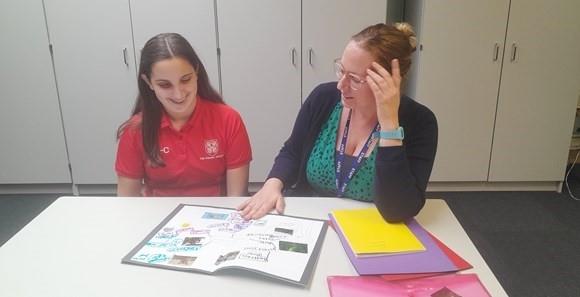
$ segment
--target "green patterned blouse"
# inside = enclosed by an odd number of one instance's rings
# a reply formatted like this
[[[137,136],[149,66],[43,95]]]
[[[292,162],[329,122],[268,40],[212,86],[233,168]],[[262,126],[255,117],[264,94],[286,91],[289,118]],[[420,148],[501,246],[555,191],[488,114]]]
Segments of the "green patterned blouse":
[[[306,171],[307,179],[309,183],[317,193],[323,196],[336,196],[337,191],[335,179],[336,153],[336,144],[338,128],[343,107],[340,101],[335,107],[330,116],[327,122],[323,124],[321,131],[316,140],[312,151],[308,159]],[[344,196],[352,199],[364,201],[373,201],[375,161],[376,153],[376,145],[371,154],[362,161],[361,166],[356,172],[352,179],[347,185]],[[357,158],[353,156],[346,156],[345,160],[349,165]]]

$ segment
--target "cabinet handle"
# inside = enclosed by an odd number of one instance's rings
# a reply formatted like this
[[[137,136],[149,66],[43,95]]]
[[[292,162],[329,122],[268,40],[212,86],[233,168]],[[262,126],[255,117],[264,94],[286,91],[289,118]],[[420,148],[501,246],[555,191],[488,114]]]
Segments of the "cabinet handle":
[[[124,62],[127,67],[129,66],[127,52],[127,48],[123,48],[123,52],[122,50]]]
[[[499,54],[499,44],[497,43],[495,43],[494,47],[493,56],[493,60],[494,62],[498,60]]]
[[[311,48],[309,48],[309,65],[312,66],[313,66],[312,57],[313,59],[313,49]]]
[[[516,60],[517,54],[517,45],[516,43],[512,43],[511,52],[511,56],[510,61],[513,62]]]
[[[295,58],[296,54],[296,50],[297,49],[293,48],[291,50],[291,62],[293,66],[296,66]]]

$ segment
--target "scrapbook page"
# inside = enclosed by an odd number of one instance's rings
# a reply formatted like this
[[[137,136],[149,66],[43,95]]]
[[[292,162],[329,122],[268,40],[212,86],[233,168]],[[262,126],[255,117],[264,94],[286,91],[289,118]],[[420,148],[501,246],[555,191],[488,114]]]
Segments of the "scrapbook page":
[[[181,204],[123,259],[123,263],[194,272],[213,273],[223,269],[240,269],[254,272],[304,286],[307,285],[318,256],[328,224],[322,220],[271,214],[257,220],[244,220],[235,209]]]

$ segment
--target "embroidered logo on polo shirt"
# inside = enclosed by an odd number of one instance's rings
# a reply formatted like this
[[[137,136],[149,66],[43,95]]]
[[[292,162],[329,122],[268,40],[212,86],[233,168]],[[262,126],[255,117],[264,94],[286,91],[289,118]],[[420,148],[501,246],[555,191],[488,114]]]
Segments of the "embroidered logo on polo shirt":
[[[168,154],[170,152],[170,148],[168,147],[164,147],[160,149],[160,152],[166,154]]]
[[[202,157],[199,159],[204,160],[220,158],[223,158],[223,154],[219,155],[217,155],[219,151],[219,143],[217,139],[210,139],[204,141],[204,148],[207,155],[207,156]]]
[[[212,139],[210,140],[205,140],[205,145],[204,145],[207,155],[212,157],[216,155],[218,153],[219,149],[219,144],[217,139]]]

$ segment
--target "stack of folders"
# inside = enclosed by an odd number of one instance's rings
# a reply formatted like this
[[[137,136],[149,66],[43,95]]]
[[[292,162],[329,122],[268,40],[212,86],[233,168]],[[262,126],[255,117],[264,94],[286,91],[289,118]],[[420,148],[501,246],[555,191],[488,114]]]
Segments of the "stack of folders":
[[[404,282],[396,285],[390,283],[402,282],[420,278],[430,279],[432,283],[453,282],[465,283],[473,281],[469,288],[481,288],[482,295],[466,295],[470,296],[489,296],[475,275],[468,277],[452,273],[471,268],[472,266],[426,230],[413,219],[403,223],[389,223],[384,220],[377,209],[373,208],[336,210],[329,214],[331,223],[338,235],[347,255],[360,277],[329,277],[328,282],[332,297],[347,296],[339,294],[346,285],[357,283],[356,288],[365,288],[365,284],[372,284],[384,282],[386,287],[393,286],[405,286]],[[375,296],[369,295],[354,294],[349,296]],[[443,296],[462,296],[460,295],[439,295]],[[461,281],[453,279],[456,275]],[[408,294],[394,296],[412,296]],[[417,282],[416,286],[420,286],[421,282]]]

